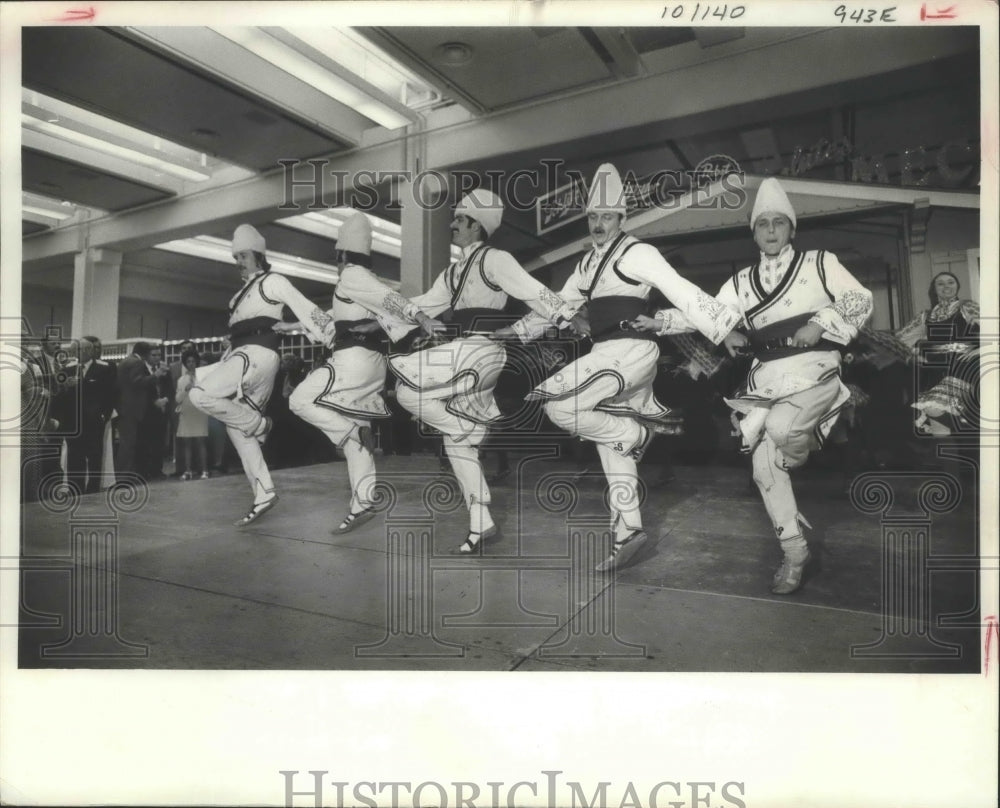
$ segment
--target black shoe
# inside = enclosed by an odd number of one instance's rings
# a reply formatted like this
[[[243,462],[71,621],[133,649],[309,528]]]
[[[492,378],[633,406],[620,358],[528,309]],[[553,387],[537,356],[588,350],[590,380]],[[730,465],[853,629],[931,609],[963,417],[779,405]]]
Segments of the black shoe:
[[[341,522],[339,526],[332,531],[334,535],[346,533],[364,524],[374,518],[376,514],[375,508],[367,507],[361,511],[349,513],[347,517]]]
[[[470,531],[467,537],[462,544],[457,547],[453,548],[448,552],[452,555],[460,555],[469,556],[473,555],[480,556],[483,554],[483,547],[485,543],[498,537],[499,533],[498,528],[494,525],[485,531],[478,533]]]
[[[598,572],[605,572],[623,567],[631,560],[647,540],[647,535],[644,531],[638,530],[629,534],[625,539],[613,543],[611,554],[594,569]]]
[[[251,524],[273,508],[279,498],[277,493],[269,499],[261,503],[254,503],[245,516],[235,522],[233,526],[242,527]]]

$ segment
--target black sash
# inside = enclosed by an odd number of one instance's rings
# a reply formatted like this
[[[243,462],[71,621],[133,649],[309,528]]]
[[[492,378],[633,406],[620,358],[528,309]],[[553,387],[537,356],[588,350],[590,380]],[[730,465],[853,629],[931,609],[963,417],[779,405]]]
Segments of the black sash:
[[[789,356],[812,351],[839,350],[843,347],[829,340],[821,339],[816,345],[808,347],[797,347],[790,344],[795,333],[811,319],[814,313],[804,313],[750,332],[748,336],[753,353],[762,361],[771,361]]]
[[[336,335],[333,348],[334,352],[354,347],[360,347],[383,354],[388,352],[385,339],[386,333],[380,328],[376,331],[364,334],[355,333],[349,330],[358,326],[377,322],[373,317],[354,321],[339,320],[335,324],[335,331]]]
[[[588,313],[592,341],[596,343],[612,339],[645,339],[655,341],[656,334],[623,328],[621,324],[631,322],[639,315],[646,313],[647,303],[646,299],[630,296],[606,296],[592,299],[588,305]]]
[[[278,352],[282,336],[273,330],[273,326],[278,322],[277,318],[262,316],[240,321],[231,325],[230,340],[233,349],[249,345],[258,345]]]

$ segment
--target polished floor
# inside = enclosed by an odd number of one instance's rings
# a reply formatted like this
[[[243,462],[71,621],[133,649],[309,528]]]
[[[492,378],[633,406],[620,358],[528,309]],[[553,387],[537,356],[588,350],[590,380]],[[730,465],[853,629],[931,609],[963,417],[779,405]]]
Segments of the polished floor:
[[[791,596],[772,596],[768,585],[781,553],[746,471],[739,466],[644,467],[645,521],[651,540],[631,565],[606,577],[591,570],[606,551],[606,489],[601,475],[539,450],[514,453],[514,474],[493,487],[493,511],[502,532],[479,559],[447,554],[464,536],[465,518],[453,479],[442,474],[433,455],[380,458],[380,514],[347,535],[330,534],[347,510],[346,467],[340,462],[286,469],[273,473],[282,498],[274,509],[248,528],[231,526],[250,503],[242,474],[199,481],[157,480],[140,501],[96,495],[23,507],[20,667],[190,669],[628,671],[976,672],[980,671],[976,463],[958,456],[909,473],[885,471],[855,478],[852,497],[841,474],[820,467],[802,469],[796,482],[814,556],[803,589]]]

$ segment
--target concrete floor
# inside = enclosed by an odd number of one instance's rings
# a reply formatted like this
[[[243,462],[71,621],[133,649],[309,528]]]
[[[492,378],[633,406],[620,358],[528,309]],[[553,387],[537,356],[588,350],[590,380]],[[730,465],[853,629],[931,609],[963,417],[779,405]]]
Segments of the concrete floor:
[[[677,467],[672,482],[654,465],[642,470],[649,491],[643,514],[652,540],[632,565],[609,577],[590,572],[607,547],[603,478],[565,461],[519,455],[515,474],[494,488],[493,512],[503,533],[482,559],[451,557],[446,551],[464,538],[465,515],[453,480],[441,476],[434,456],[379,458],[385,495],[378,518],[340,537],[329,533],[346,512],[348,492],[343,462],[275,471],[281,502],[248,529],[230,526],[250,503],[243,475],[188,482],[165,480],[151,484],[147,502],[114,516],[104,495],[90,495],[66,506],[32,504],[24,507],[19,666],[30,668],[510,670],[571,671],[974,672],[980,671],[975,464],[945,460],[936,471],[880,474],[865,506],[853,505],[840,474],[809,467],[797,475],[801,509],[815,528],[808,534],[815,559],[803,590],[789,597],[771,596],[768,585],[781,553],[746,471],[737,467]],[[956,502],[919,496],[920,488],[936,475]],[[895,501],[886,515],[877,511],[879,491],[893,490]],[[925,507],[949,511],[925,517]]]

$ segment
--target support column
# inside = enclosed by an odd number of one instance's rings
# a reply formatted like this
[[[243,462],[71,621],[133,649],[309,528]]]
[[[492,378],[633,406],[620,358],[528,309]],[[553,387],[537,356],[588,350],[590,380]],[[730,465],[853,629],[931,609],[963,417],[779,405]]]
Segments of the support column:
[[[450,264],[450,224],[452,212],[448,203],[447,189],[440,190],[441,182],[436,175],[423,175],[417,178],[417,183],[403,183],[400,188],[400,200],[402,205],[401,224],[400,293],[407,298],[426,291],[437,274]]]
[[[122,253],[104,249],[86,249],[74,256],[74,279],[71,334],[75,337],[90,335],[96,336],[103,340],[114,340],[118,338],[118,320]]]

